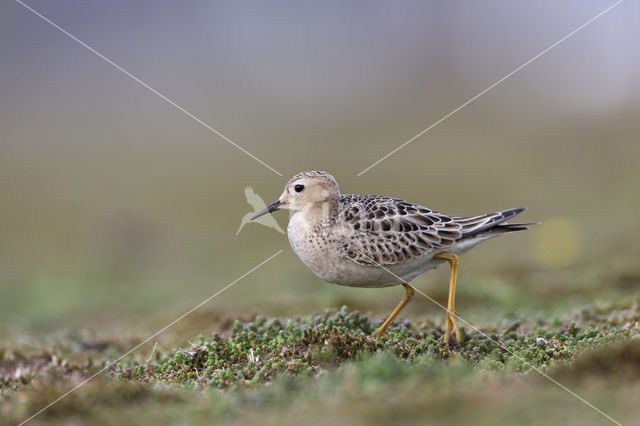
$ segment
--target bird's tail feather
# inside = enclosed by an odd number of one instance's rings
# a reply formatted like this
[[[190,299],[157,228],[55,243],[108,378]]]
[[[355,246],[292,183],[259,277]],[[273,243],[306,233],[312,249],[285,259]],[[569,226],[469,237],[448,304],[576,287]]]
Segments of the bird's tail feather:
[[[472,238],[480,236],[487,237],[499,234],[523,230],[528,229],[527,226],[536,224],[534,223],[522,223],[510,224],[505,222],[510,219],[526,210],[526,208],[516,208],[474,217],[462,218],[455,218],[454,220],[462,225],[462,238]]]
[[[529,223],[525,223],[503,224],[499,224],[480,233],[480,235],[495,235],[499,234],[504,233],[519,231],[528,229],[528,226],[540,224],[536,222],[531,222]]]

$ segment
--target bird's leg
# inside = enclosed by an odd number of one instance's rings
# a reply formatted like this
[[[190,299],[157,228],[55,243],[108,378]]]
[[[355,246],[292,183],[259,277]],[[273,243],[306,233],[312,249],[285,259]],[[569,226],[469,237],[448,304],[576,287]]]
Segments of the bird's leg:
[[[386,330],[393,321],[404,307],[408,304],[415,293],[414,289],[409,284],[404,283],[402,284],[405,289],[405,295],[385,321],[373,335],[373,337],[378,338],[383,335]]]
[[[452,328],[454,329],[457,341],[460,342],[461,336],[459,329],[457,325],[455,316],[458,314],[455,311],[455,297],[456,283],[459,266],[459,258],[456,254],[450,253],[442,253],[434,256],[436,258],[447,260],[451,267],[450,286],[448,300],[446,325],[445,330],[445,342],[448,343],[449,341]]]

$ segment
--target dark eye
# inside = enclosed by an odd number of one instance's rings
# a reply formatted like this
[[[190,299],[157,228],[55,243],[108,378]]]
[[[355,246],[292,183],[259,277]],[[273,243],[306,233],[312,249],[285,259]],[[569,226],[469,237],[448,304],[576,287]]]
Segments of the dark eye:
[[[303,191],[304,187],[304,185],[300,184],[298,184],[294,186],[294,190],[297,192],[299,192]]]

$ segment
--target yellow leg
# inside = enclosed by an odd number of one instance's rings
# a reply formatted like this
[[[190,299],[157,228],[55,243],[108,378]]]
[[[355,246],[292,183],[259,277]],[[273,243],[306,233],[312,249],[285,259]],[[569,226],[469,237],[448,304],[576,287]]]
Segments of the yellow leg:
[[[448,343],[452,329],[455,331],[456,338],[459,343],[461,340],[461,335],[455,319],[457,313],[455,310],[455,295],[457,276],[459,268],[459,258],[456,254],[448,253],[442,253],[435,256],[435,258],[443,259],[448,261],[451,267],[450,286],[448,299],[447,314],[445,332],[445,342]]]
[[[393,321],[404,307],[408,304],[415,293],[414,289],[410,285],[403,283],[405,290],[405,295],[401,301],[397,305],[389,316],[380,327],[373,335],[373,337],[378,338],[383,335],[386,330]]]

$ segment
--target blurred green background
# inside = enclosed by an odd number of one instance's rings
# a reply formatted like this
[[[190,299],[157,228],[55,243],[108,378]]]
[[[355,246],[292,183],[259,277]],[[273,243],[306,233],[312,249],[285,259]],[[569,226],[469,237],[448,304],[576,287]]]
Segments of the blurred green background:
[[[285,235],[252,223],[235,235],[243,216],[251,210],[243,191],[249,185],[268,203],[276,199],[290,176],[305,169],[325,169],[335,176],[345,193],[391,194],[451,215],[472,215],[517,206],[529,207],[522,220],[544,222],[533,230],[487,242],[463,258],[458,307],[470,323],[528,312],[541,313],[634,292],[627,277],[637,277],[639,187],[640,36],[637,2],[625,2],[366,173],[356,174],[607,7],[606,1],[476,2],[470,1],[349,4],[341,2],[154,2],[32,1],[28,4],[282,173],[278,176],[135,82],[16,3],[3,1],[0,12],[0,323],[3,332],[22,327],[38,332],[63,327],[125,328],[166,323],[282,248],[285,252],[205,306],[203,311],[234,316],[303,314],[345,304],[382,315],[401,297],[397,289],[352,289],[329,285],[314,277],[292,253]],[[444,302],[448,273],[440,269],[416,280],[416,286]],[[441,315],[440,309],[423,299],[406,312]],[[216,326],[206,315],[192,332],[208,333]],[[284,229],[288,214],[281,212],[274,215]]]

